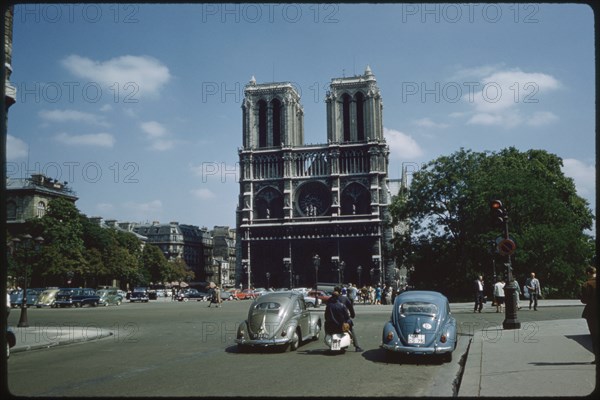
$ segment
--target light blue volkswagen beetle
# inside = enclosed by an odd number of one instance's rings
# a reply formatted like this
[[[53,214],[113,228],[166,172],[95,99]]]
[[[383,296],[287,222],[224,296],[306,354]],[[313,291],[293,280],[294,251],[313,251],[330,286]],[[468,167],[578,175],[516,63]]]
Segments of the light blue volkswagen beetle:
[[[444,361],[451,361],[453,352],[457,344],[457,336],[456,319],[451,315],[448,299],[440,293],[432,291],[406,291],[396,297],[394,303],[390,320],[385,325],[383,330],[381,347],[389,353],[436,355],[440,355]]]

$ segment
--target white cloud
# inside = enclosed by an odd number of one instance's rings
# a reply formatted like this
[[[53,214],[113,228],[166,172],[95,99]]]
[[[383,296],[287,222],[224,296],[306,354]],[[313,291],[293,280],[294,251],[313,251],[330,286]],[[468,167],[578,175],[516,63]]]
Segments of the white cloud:
[[[71,122],[86,123],[94,125],[107,126],[111,125],[107,122],[106,122],[104,117],[100,117],[93,114],[75,110],[71,110],[43,110],[39,112],[39,115],[44,121],[61,123],[66,122]]]
[[[22,140],[10,135],[7,135],[6,148],[6,155],[7,161],[14,161],[14,160],[27,157],[28,153],[29,146]]]
[[[107,147],[112,148],[116,140],[115,140],[114,136],[108,133],[85,134],[79,135],[70,135],[64,132],[55,136],[55,139],[60,142],[69,145],[82,145],[86,146]]]
[[[197,198],[201,200],[208,200],[216,198],[216,194],[209,189],[204,188],[200,188],[198,189],[194,189],[190,191],[191,194]]]
[[[170,132],[163,125],[158,122],[154,121],[148,121],[140,124],[141,129],[145,133],[147,138],[150,142],[149,148],[153,150],[160,151],[164,151],[172,149],[175,145],[177,141],[167,138],[170,136]]]
[[[567,176],[573,178],[579,195],[584,196],[594,195],[596,190],[595,189],[596,174],[595,165],[585,163],[576,159],[563,159],[563,166],[562,170],[566,177]]]
[[[158,60],[148,56],[139,56],[127,55],[118,57],[105,61],[97,61],[76,55],[71,55],[62,60],[62,65],[73,74],[80,78],[87,79],[111,89],[113,95],[118,89],[118,94],[129,101],[134,102],[145,95],[156,96],[161,89],[171,78],[169,69]]]
[[[423,151],[415,140],[410,136],[397,130],[389,129],[384,127],[384,136],[390,148],[390,158],[409,160],[419,158],[423,153]]]
[[[142,130],[146,133],[148,137],[153,138],[164,137],[167,133],[167,131],[163,125],[155,121],[151,121],[147,122],[140,123]]]
[[[529,120],[527,120],[527,124],[531,126],[536,126],[534,127],[541,126],[550,124],[560,119],[556,115],[551,112],[545,111],[537,112],[533,114]]]
[[[443,129],[448,127],[450,125],[442,123],[437,123],[432,120],[429,118],[422,118],[414,121],[414,124],[420,127],[427,128]]]
[[[525,114],[523,105],[539,104],[542,98],[552,91],[560,88],[561,84],[556,78],[550,75],[538,72],[524,72],[517,68],[511,69],[499,70],[492,66],[487,66],[479,68],[467,69],[458,72],[467,82],[471,73],[471,79],[479,83],[472,82],[463,93],[463,100],[471,106],[473,111],[471,117],[467,120],[467,124],[477,124],[487,126],[495,125],[510,128],[524,124],[535,127],[551,124],[559,119],[556,115],[548,111],[538,111],[530,115]]]
[[[124,203],[123,206],[127,211],[129,213],[137,218],[141,217],[146,218],[153,215],[156,215],[162,211],[163,206],[161,200],[153,200],[148,202],[143,203],[129,202]]]

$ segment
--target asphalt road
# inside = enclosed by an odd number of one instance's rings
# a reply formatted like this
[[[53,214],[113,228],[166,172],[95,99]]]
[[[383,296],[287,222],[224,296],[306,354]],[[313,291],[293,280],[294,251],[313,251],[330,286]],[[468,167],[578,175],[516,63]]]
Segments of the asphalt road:
[[[328,355],[322,339],[305,343],[295,352],[257,351],[240,354],[234,342],[237,326],[245,317],[250,301],[225,302],[221,309],[207,308],[206,302],[187,302],[152,301],[148,303],[127,303],[120,306],[76,309],[28,309],[29,326],[83,326],[89,329],[103,329],[112,331],[114,335],[104,339],[12,354],[8,364],[8,390],[15,396],[183,396],[187,397],[242,396],[370,396],[452,396],[460,377],[461,357],[466,353],[471,335],[476,330],[502,323],[503,314],[496,314],[490,309],[483,313],[455,312],[460,331],[459,345],[451,362],[442,364],[438,360],[411,358],[390,361],[379,347],[382,328],[390,313],[390,306],[357,306],[356,329],[364,353],[351,351],[338,355]],[[519,312],[521,322],[552,319],[579,318],[580,307],[552,307],[539,312]],[[9,317],[9,325],[16,325],[20,313],[14,310]]]

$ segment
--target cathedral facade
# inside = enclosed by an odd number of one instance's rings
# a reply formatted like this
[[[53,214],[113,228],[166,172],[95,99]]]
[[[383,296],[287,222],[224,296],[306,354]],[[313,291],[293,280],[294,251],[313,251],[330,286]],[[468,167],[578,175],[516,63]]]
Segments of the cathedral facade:
[[[236,275],[237,285],[260,287],[315,287],[317,282],[367,284],[390,283],[395,264],[388,252],[392,234],[388,213],[390,195],[386,186],[389,150],[383,135],[382,101],[375,77],[368,66],[363,75],[332,79],[325,99],[327,115],[327,144],[304,145],[303,110],[299,96],[290,82],[257,84],[254,78],[245,86],[245,95],[242,106],[243,122],[243,145],[239,151],[240,173],[240,190],[237,214],[237,258]]]

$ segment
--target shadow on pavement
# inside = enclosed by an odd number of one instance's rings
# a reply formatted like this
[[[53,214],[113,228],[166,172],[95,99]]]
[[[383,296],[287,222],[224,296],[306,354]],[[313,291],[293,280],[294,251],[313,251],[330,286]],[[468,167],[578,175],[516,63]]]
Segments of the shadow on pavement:
[[[581,335],[565,335],[566,338],[573,340],[592,353],[593,353],[593,349],[592,344],[591,335],[585,334]]]

